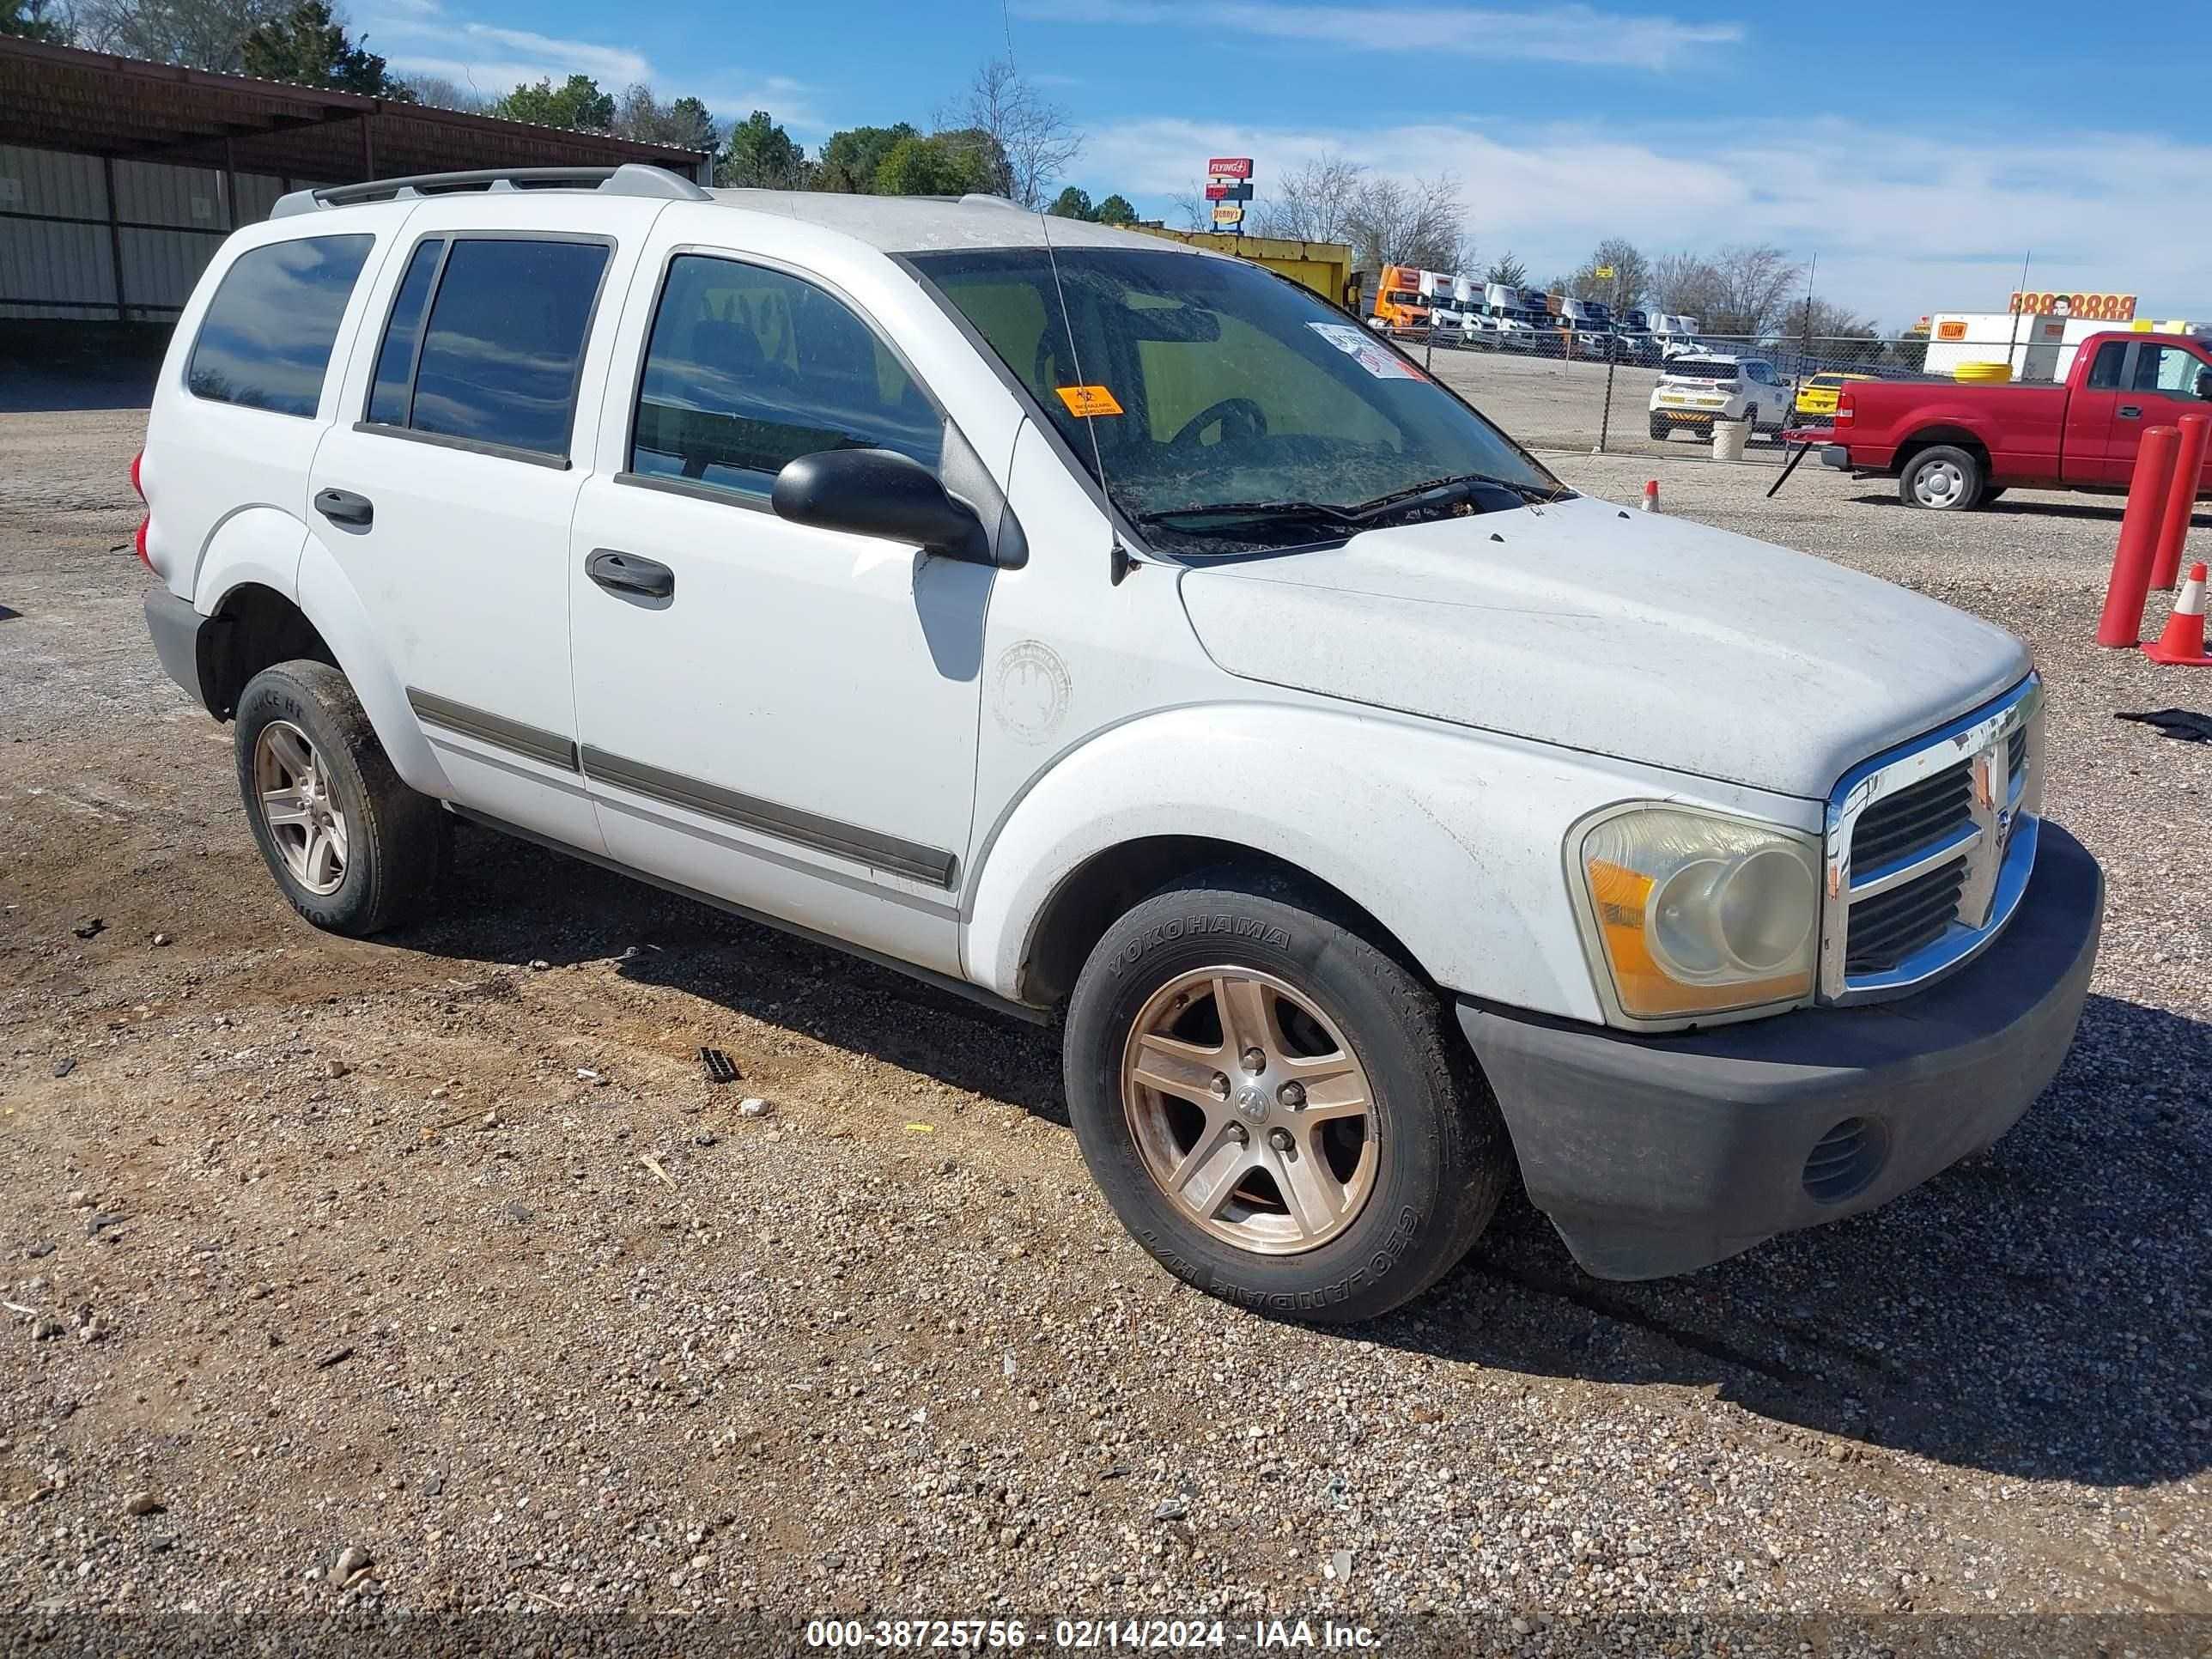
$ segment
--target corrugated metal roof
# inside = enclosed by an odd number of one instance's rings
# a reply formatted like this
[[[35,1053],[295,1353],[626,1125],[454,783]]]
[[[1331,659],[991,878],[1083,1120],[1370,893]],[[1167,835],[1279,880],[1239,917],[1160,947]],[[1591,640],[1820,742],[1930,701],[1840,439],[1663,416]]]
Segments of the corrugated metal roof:
[[[0,36],[0,143],[72,153],[219,167],[329,182],[489,167],[653,163],[696,175],[708,159],[701,153],[605,134],[581,132],[258,78],[228,75]]]

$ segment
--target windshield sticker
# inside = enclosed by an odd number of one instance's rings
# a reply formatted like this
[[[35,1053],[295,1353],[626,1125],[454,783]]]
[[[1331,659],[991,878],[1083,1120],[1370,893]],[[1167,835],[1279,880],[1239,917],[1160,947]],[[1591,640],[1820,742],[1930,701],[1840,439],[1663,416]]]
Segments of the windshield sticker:
[[[1356,325],[1313,321],[1306,325],[1333,346],[1353,358],[1368,374],[1379,380],[1419,380],[1425,378],[1416,368],[1376,342]]]
[[[1108,388],[1103,386],[1088,385],[1056,388],[1057,394],[1072,415],[1079,418],[1121,415],[1125,410]]]

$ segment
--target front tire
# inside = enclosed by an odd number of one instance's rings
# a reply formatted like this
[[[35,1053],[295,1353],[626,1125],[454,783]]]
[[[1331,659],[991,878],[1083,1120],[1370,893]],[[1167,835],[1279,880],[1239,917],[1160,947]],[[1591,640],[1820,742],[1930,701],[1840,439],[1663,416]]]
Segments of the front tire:
[[[1221,871],[1155,895],[1109,927],[1078,980],[1066,1018],[1063,1062],[1072,1117],[1089,1168],[1124,1224],[1170,1272],[1225,1300],[1312,1321],[1342,1323],[1377,1316],[1421,1293],[1460,1261],[1493,1213],[1512,1171],[1509,1140],[1496,1105],[1434,990],[1321,901],[1284,882]]]
[[[337,668],[301,659],[276,665],[252,677],[239,700],[234,740],[240,791],[256,841],[283,896],[301,916],[319,928],[349,937],[368,937],[425,914],[432,903],[450,858],[450,823],[437,803],[400,781],[349,684]]]
[[[1672,434],[1672,423],[1661,416],[1654,415],[1650,417],[1649,427],[1650,438],[1664,442]]]
[[[1899,476],[1899,497],[1905,506],[1931,510],[1968,511],[1979,505],[1983,496],[1984,474],[1980,461],[1971,453],[1952,446],[1936,445],[1920,451],[1908,462]]]

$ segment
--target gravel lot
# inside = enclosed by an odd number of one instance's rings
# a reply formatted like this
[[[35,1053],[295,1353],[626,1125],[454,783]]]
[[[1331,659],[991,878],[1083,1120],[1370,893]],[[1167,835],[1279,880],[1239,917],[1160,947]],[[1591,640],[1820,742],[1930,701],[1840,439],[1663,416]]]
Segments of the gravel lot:
[[[1683,430],[1660,440],[1650,436],[1650,399],[1660,377],[1656,368],[1623,363],[1614,367],[1609,418],[1606,410],[1607,366],[1601,362],[1574,361],[1474,349],[1439,348],[1429,353],[1418,341],[1404,343],[1411,354],[1522,441],[1537,448],[1586,455],[1605,436],[1607,453],[1688,459],[1710,458],[1711,436]],[[1753,435],[1745,459],[1753,464],[1778,465],[1788,453],[1779,442],[1763,432]]]
[[[0,415],[0,1612],[714,1612],[757,1618],[757,1650],[789,1649],[811,1614],[1335,1615],[1466,1649],[1799,1650],[2212,1651],[2212,746],[2167,741],[2114,711],[2212,704],[2212,681],[2089,644],[2118,511],[2092,499],[2018,495],[1969,519],[1905,512],[1888,491],[1807,468],[1771,503],[1771,467],[1559,459],[1568,480],[1625,502],[1657,471],[1666,509],[1837,558],[1983,613],[2029,638],[2051,686],[2051,806],[2106,865],[2108,931],[2080,1039],[2056,1086],[2000,1145],[1892,1206],[1672,1282],[1616,1286],[1581,1277],[1542,1218],[1510,1200],[1465,1267],[1414,1309],[1353,1335],[1270,1322],[1181,1289],[1126,1238],[1090,1187],[1061,1109],[1054,1036],[532,848],[465,832],[459,892],[441,921],[386,944],[326,939],[294,921],[260,867],[234,794],[228,738],[161,677],[143,635],[126,468],[140,415]],[[699,1046],[727,1049],[744,1081],[709,1085]]]

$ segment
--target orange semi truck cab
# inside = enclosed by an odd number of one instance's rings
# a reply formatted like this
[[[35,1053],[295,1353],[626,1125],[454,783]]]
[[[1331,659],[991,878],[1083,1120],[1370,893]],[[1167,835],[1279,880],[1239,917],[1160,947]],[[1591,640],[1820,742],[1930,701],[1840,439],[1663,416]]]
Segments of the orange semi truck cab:
[[[1429,324],[1429,301],[1419,292],[1421,273],[1419,268],[1385,265],[1379,275],[1370,324],[1387,331],[1425,329]]]

